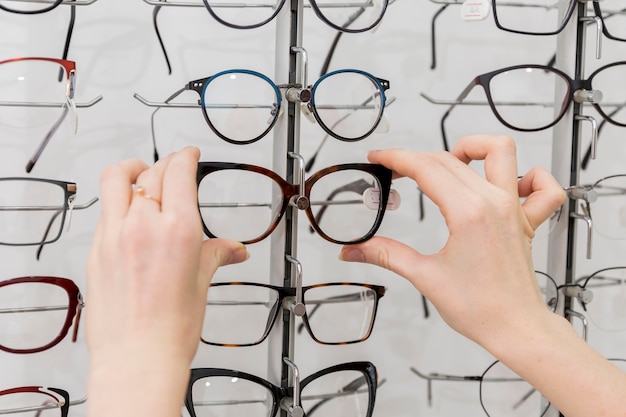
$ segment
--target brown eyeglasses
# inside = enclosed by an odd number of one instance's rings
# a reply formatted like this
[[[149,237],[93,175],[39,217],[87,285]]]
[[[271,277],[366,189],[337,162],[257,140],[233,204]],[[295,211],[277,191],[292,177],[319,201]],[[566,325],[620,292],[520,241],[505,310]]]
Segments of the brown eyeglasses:
[[[221,162],[199,162],[197,171],[198,201],[205,234],[212,238],[219,237],[237,240],[245,244],[256,243],[269,236],[279,223],[290,204],[304,211],[313,229],[323,238],[331,242],[341,244],[356,244],[367,240],[375,234],[381,224],[387,205],[391,188],[392,171],[382,165],[359,163],[336,165],[323,169],[299,184],[290,184],[273,171],[255,165]],[[351,183],[362,184],[364,180],[370,186],[357,196],[352,193],[335,194],[335,190],[344,188]],[[325,208],[322,223],[318,212]],[[319,206],[316,214],[312,209]]]

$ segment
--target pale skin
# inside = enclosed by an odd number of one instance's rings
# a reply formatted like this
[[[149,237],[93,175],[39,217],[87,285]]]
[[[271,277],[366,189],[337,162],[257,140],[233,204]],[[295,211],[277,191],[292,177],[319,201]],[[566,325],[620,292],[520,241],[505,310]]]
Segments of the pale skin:
[[[533,169],[518,181],[515,146],[511,138],[482,135],[462,138],[451,152],[420,153],[396,149],[370,152],[368,158],[393,170],[396,176],[411,177],[442,212],[449,230],[449,239],[437,254],[423,255],[403,243],[379,236],[359,245],[343,247],[339,257],[345,261],[364,262],[380,266],[406,278],[432,302],[449,326],[482,346],[540,390],[566,417],[626,417],[626,375],[588,346],[565,319],[547,310],[534,278],[531,250],[533,232],[566,198],[560,185],[542,168]],[[204,240],[197,205],[195,173],[200,151],[188,148],[167,157],[150,168],[136,159],[110,166],[102,175],[100,197],[103,206],[87,266],[88,292],[87,339],[90,355],[88,416],[97,417],[149,415],[153,417],[180,415],[190,366],[198,345],[208,284],[218,267],[247,260],[248,254],[243,244],[221,239]],[[484,177],[466,165],[473,160],[484,160]],[[140,184],[152,198],[132,193],[131,184]]]

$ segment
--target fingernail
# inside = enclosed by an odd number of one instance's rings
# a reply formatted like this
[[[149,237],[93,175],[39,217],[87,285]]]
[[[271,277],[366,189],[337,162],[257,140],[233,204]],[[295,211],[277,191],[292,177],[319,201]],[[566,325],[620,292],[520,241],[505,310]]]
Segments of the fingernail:
[[[365,262],[365,258],[364,254],[361,250],[354,248],[348,248],[344,247],[341,251],[339,255],[339,259],[343,261],[354,262]]]
[[[231,257],[230,255],[229,263],[233,264],[236,263],[240,263],[245,261],[249,259],[250,255],[245,246],[242,245],[242,246],[238,248],[231,252]]]

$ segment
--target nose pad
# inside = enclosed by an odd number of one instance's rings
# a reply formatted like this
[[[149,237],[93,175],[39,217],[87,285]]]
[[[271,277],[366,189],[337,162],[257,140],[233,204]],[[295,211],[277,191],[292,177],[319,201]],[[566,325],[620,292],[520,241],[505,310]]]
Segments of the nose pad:
[[[81,314],[84,307],[84,303],[81,296],[79,294],[79,303],[77,307],[76,315],[74,320],[72,338],[72,342],[76,342],[80,323]]]
[[[374,131],[376,133],[388,133],[390,129],[390,124],[386,114],[383,114],[379,122],[379,123]]]
[[[310,108],[310,103],[304,104],[305,103],[301,104],[301,110],[302,114],[306,117],[308,121],[314,124],[316,123],[316,120]]]

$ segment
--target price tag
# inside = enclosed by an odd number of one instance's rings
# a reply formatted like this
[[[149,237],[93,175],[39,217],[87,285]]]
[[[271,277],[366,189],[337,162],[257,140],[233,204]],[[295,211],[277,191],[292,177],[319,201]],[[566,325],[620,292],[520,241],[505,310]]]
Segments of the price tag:
[[[380,189],[376,188],[368,188],[363,194],[363,202],[366,207],[373,210],[378,210],[380,203]],[[388,210],[393,210],[397,209],[400,205],[401,200],[400,195],[396,190],[392,189],[390,191],[386,208]]]
[[[464,21],[470,21],[485,20],[489,16],[491,3],[490,0],[465,0],[462,5],[461,10],[461,16]]]

